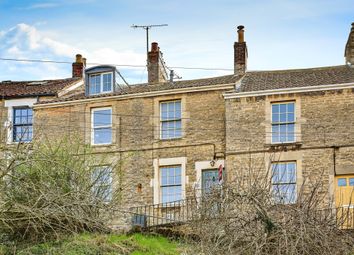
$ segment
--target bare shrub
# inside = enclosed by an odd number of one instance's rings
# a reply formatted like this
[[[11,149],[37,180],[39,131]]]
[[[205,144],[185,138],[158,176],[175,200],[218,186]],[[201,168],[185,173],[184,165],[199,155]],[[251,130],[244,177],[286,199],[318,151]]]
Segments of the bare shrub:
[[[193,234],[198,237],[196,244],[201,254],[309,254],[348,254],[353,251],[354,241],[350,231],[340,228],[340,223],[346,220],[343,216],[339,219],[336,210],[332,207],[333,203],[328,198],[328,191],[319,175],[316,181],[304,180],[293,201],[281,201],[274,192],[271,181],[273,173],[270,166],[268,170],[251,168],[241,174],[231,182],[225,183],[221,186],[215,187],[204,194],[199,200],[198,207],[190,224]]]
[[[119,198],[118,189],[112,194],[112,178],[120,174],[119,161],[111,162],[102,157],[93,155],[89,146],[84,145],[78,140],[72,140],[65,138],[55,142],[35,141],[30,144],[20,144],[2,149],[3,157],[0,164],[2,177],[0,181],[0,232],[8,238],[23,239],[38,239],[43,240],[57,236],[64,233],[75,233],[83,231],[109,231],[107,225],[112,215],[119,205]]]

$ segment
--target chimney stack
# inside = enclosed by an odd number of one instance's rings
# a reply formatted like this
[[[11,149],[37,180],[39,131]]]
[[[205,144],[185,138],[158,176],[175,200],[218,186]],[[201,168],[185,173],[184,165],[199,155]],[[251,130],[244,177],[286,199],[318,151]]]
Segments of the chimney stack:
[[[351,29],[345,49],[345,58],[346,64],[351,65],[349,66],[354,66],[354,22],[350,25],[352,25]]]
[[[151,45],[151,51],[148,52],[148,83],[150,84],[154,84],[164,82],[168,81],[167,80],[167,73],[164,60],[163,61],[163,56],[162,52],[161,52],[157,42],[153,42]]]
[[[84,74],[84,72],[86,64],[86,58],[82,58],[82,55],[80,54],[76,54],[76,59],[74,63],[72,63],[72,76],[73,78],[77,78],[78,77],[83,78]]]
[[[244,26],[241,25],[237,27],[238,38],[238,42],[234,42],[234,74],[238,76],[240,75],[244,75],[247,69],[247,55],[248,57],[247,50],[247,46],[245,41],[244,40]]]

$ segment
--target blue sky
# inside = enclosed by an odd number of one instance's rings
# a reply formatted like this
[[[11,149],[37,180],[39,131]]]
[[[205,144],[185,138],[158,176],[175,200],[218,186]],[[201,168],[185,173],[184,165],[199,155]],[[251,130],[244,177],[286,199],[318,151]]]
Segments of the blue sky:
[[[131,24],[157,24],[166,23],[170,26],[150,30],[151,41],[157,41],[164,53],[165,60],[168,66],[206,67],[233,68],[233,44],[236,39],[236,27],[241,24],[245,26],[245,37],[247,42],[249,55],[248,70],[266,70],[313,67],[344,64],[344,48],[354,17],[354,1],[350,0],[329,1],[325,0],[275,0],[271,1],[259,0],[238,0],[168,1],[152,0],[148,1],[136,0],[123,1],[115,0],[63,0],[59,1],[49,0],[40,1],[0,0],[0,57],[11,58],[45,59],[73,61],[75,53],[82,53],[91,62],[141,65],[145,65],[145,31],[131,28]],[[71,77],[71,64],[16,63],[0,61],[0,80],[26,80]],[[218,70],[210,71],[176,69],[177,73],[185,79],[224,75],[232,72]],[[130,83],[146,82],[146,70],[142,68],[120,68],[121,72]]]

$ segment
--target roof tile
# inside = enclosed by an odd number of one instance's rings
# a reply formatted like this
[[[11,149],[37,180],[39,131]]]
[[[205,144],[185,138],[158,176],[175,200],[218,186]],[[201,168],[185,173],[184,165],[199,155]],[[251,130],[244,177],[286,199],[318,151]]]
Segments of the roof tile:
[[[0,96],[4,98],[9,97],[37,96],[44,95],[56,95],[58,91],[73,83],[81,79],[79,78],[68,78],[66,79],[47,80],[35,81],[6,81],[0,82]]]

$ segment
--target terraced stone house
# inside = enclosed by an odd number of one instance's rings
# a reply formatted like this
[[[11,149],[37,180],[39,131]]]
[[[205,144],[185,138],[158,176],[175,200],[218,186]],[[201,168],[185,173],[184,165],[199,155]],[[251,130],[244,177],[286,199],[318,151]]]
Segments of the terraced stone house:
[[[223,97],[224,92],[232,90],[246,70],[238,67],[245,66],[238,54],[245,54],[245,42],[235,42],[235,73],[231,75],[204,79],[178,81],[168,80],[165,64],[158,43],[152,43],[151,50],[148,54],[148,83],[131,85],[126,84],[115,66],[98,66],[86,69],[84,90],[75,93],[40,102],[34,106],[35,116],[39,129],[42,122],[49,127],[40,132],[51,140],[60,136],[71,135],[81,138],[86,144],[91,144],[95,155],[104,153],[108,164],[119,162],[122,173],[118,176],[117,171],[106,171],[112,186],[112,194],[119,189],[124,205],[128,208],[141,205],[167,203],[185,199],[193,194],[218,183],[224,168],[225,150],[225,105]],[[240,44],[243,51],[237,50]],[[244,33],[242,29],[238,33]],[[77,64],[81,63],[79,58]]]
[[[251,161],[253,171],[262,169],[269,174],[272,189],[276,194],[276,200],[281,203],[293,203],[302,188],[305,193],[310,191],[308,186],[320,182],[323,189],[325,200],[331,202],[338,207],[350,207],[353,203],[352,193],[354,186],[354,61],[354,22],[345,49],[346,65],[292,70],[268,71],[255,71],[247,72],[237,84],[233,90],[224,94],[226,115],[226,167],[230,179],[247,174]]]
[[[29,124],[35,123],[34,133],[52,139],[67,136],[78,138],[93,147],[93,157],[104,154],[108,163],[120,162],[120,173],[103,165],[98,167],[106,171],[112,195],[119,191],[125,209],[135,206],[168,203],[183,200],[192,195],[199,195],[223,181],[231,181],[245,173],[251,160],[259,171],[270,169],[272,173],[269,181],[276,192],[276,199],[281,203],[291,203],[295,201],[300,185],[307,179],[321,179],[329,198],[337,194],[337,206],[348,202],[348,195],[354,184],[354,67],[354,26],[351,31],[345,50],[346,65],[320,68],[274,71],[247,71],[247,51],[243,26],[238,26],[238,41],[234,43],[234,74],[203,79],[176,81],[169,79],[161,51],[157,43],[152,43],[148,56],[148,83],[128,85],[115,66],[98,66],[85,69],[85,60],[79,54],[73,66],[73,78],[62,80],[18,83],[26,89],[30,88],[35,92],[18,94],[16,100],[30,99],[24,111],[17,112],[17,105],[6,103],[7,97],[2,102],[3,107],[15,107],[1,110],[6,118],[12,115],[6,124],[10,123],[9,137],[17,137],[11,129],[22,129],[16,127],[17,115],[34,118]],[[3,81],[0,88],[4,95],[16,87],[12,81],[7,88]],[[23,136],[28,138],[32,136],[28,131]]]

